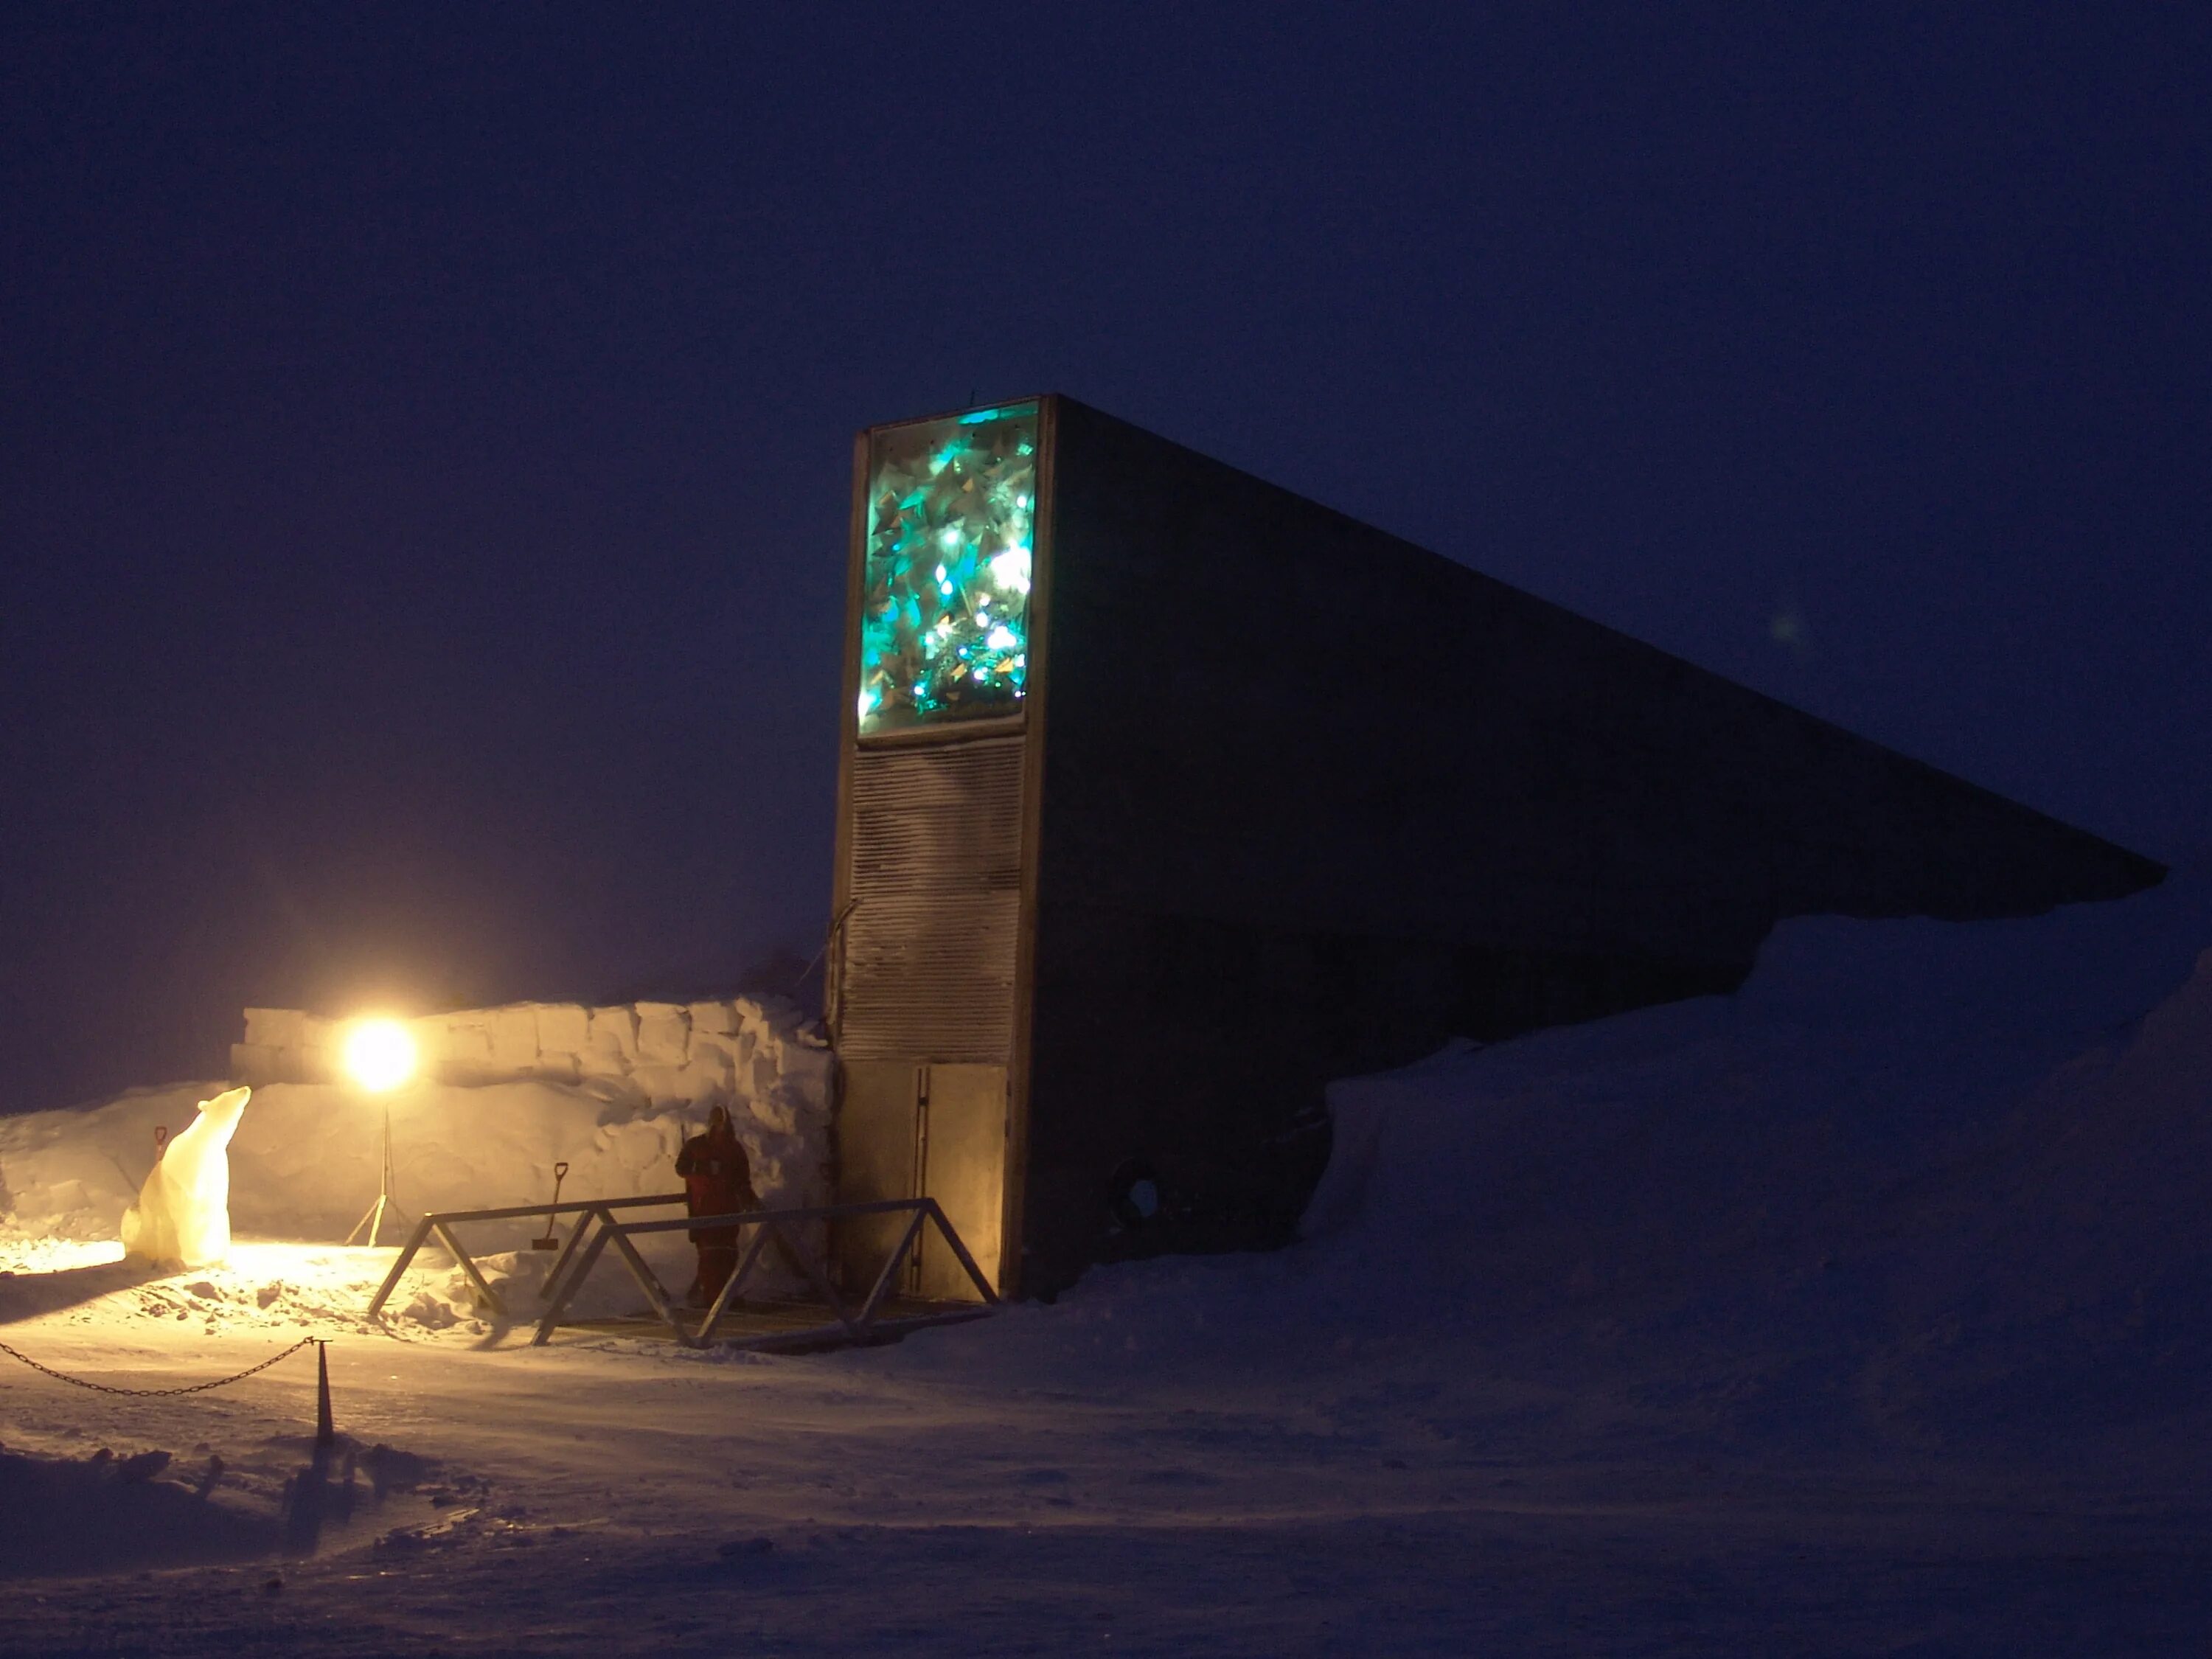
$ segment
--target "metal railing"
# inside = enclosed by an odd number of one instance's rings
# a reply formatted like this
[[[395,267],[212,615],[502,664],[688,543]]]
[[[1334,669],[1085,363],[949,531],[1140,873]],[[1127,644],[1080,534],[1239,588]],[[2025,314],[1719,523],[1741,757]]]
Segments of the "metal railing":
[[[440,1212],[422,1218],[368,1307],[369,1316],[377,1316],[422,1246],[434,1235],[454,1257],[477,1297],[498,1317],[507,1310],[453,1231],[458,1224],[573,1213],[580,1218],[540,1292],[546,1310],[538,1321],[532,1345],[545,1345],[611,1242],[655,1315],[684,1346],[702,1349],[715,1342],[720,1325],[773,1241],[786,1261],[797,1267],[831,1315],[830,1323],[729,1340],[736,1346],[809,1346],[820,1343],[861,1343],[912,1328],[979,1317],[1000,1301],[933,1197],[624,1222],[616,1219],[617,1210],[670,1206],[685,1202],[683,1194],[630,1198]],[[631,1241],[635,1236],[708,1228],[753,1232],[738,1265],[695,1328],[687,1328],[681,1310]],[[910,1218],[860,1304],[849,1305],[802,1234],[790,1230],[810,1224],[902,1213]],[[927,1225],[933,1225],[979,1294],[979,1304],[933,1305],[920,1314],[886,1314],[895,1283]]]
[[[686,1203],[686,1194],[680,1193],[606,1200],[584,1200],[426,1214],[418,1221],[368,1309],[368,1317],[376,1318],[419,1251],[434,1234],[456,1261],[480,1301],[498,1317],[506,1317],[505,1308],[452,1229],[460,1223],[545,1218],[550,1230],[553,1218],[571,1213],[584,1216],[556,1262],[547,1288],[556,1282],[580,1243],[592,1215],[621,1208],[663,1207]]]
[[[933,1197],[621,1223],[605,1212],[596,1217],[598,1226],[564,1279],[558,1266],[545,1291],[548,1305],[533,1339],[533,1346],[547,1343],[571,1301],[611,1240],[649,1304],[678,1341],[695,1348],[707,1347],[771,1241],[778,1242],[785,1260],[799,1268],[830,1311],[834,1322],[750,1340],[795,1346],[822,1341],[866,1342],[879,1334],[976,1317],[999,1303],[999,1297]],[[738,1266],[708,1308],[696,1331],[686,1328],[681,1313],[632,1243],[632,1237],[697,1228],[755,1229]],[[788,1229],[800,1224],[904,1212],[911,1217],[858,1309],[848,1306],[817,1256]],[[896,1279],[926,1223],[933,1224],[980,1295],[981,1304],[885,1318],[883,1311]],[[592,1218],[578,1226],[580,1238]]]

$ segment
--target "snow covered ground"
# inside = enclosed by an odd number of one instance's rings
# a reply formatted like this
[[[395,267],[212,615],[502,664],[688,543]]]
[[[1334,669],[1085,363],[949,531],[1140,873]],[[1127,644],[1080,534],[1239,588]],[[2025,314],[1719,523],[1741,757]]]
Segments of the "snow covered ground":
[[[1996,926],[1801,921],[1779,932],[1745,991],[1435,1060],[1335,1091],[1341,1146],[1303,1245],[1273,1255],[1151,1261],[1095,1273],[1062,1299],[871,1351],[774,1358],[574,1336],[542,1351],[477,1318],[449,1273],[422,1274],[388,1331],[358,1316],[387,1254],[245,1237],[222,1267],[149,1281],[99,1238],[92,1134],[46,1120],[32,1152],[85,1188],[81,1227],[21,1212],[0,1255],[0,1340],[59,1370],[142,1388],[226,1375],[310,1334],[327,1337],[343,1448],[317,1463],[311,1350],[229,1389],[137,1401],[74,1389],[0,1357],[0,1652],[821,1653],[2203,1654],[2212,1650],[2212,959],[2208,884],[2191,875],[2134,901]],[[0,1180],[18,1183],[0,1122]]]

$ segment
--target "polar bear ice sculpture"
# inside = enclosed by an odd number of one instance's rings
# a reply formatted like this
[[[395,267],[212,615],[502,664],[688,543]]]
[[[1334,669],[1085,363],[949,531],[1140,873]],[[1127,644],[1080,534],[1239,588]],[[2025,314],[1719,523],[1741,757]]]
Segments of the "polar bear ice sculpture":
[[[204,1266],[222,1260],[230,1245],[228,1148],[250,1095],[250,1089],[239,1086],[199,1103],[198,1118],[170,1142],[143,1186],[137,1200],[122,1218],[121,1237],[126,1255],[159,1265]]]

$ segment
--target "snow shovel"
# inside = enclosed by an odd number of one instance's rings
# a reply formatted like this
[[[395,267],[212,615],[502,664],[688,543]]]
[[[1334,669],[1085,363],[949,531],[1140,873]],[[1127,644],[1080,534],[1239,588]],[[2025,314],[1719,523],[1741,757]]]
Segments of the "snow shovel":
[[[549,1211],[546,1235],[531,1239],[531,1248],[534,1250],[556,1250],[561,1247],[554,1231],[562,1182],[569,1167],[568,1162],[560,1161],[554,1165],[556,1180],[551,1207]]]

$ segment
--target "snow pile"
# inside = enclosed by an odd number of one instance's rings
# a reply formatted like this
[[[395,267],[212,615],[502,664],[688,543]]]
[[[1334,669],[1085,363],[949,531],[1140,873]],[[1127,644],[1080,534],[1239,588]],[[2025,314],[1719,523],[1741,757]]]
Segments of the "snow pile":
[[[2212,1359],[2212,885],[2197,872],[2129,901],[1999,924],[1803,920],[1778,929],[1741,992],[1647,1010],[1479,1050],[1463,1043],[1406,1071],[1333,1088],[1337,1152],[1309,1214],[1304,1285],[1370,1326],[1443,1316],[1504,1340],[1605,1345],[1613,1358],[1690,1382],[1727,1361],[1743,1400],[1936,1437],[2050,1433],[2202,1407],[2201,1376]]]
[[[199,1484],[161,1477],[175,1460],[161,1448],[121,1457],[103,1447],[84,1460],[47,1459],[0,1449],[0,1578],[112,1572],[134,1568],[250,1559],[270,1552],[278,1540],[274,1522],[210,1500]]]
[[[405,1544],[442,1510],[475,1495],[482,1483],[446,1475],[426,1460],[384,1446],[346,1447],[319,1459],[294,1440],[265,1442],[229,1462],[204,1447],[183,1457],[160,1445],[122,1455],[103,1445],[84,1457],[42,1455],[13,1448],[0,1449],[0,1581],[255,1559],[279,1553],[295,1558],[384,1533],[379,1547]]]
[[[816,1027],[787,999],[769,997],[590,1006],[577,1004],[524,1003],[423,1016],[404,1021],[425,1075],[439,1081],[471,1085],[536,1079],[617,1085],[640,1101],[704,1109],[716,1103],[750,1110],[763,1124],[788,1133],[811,1106],[826,1102],[832,1063]],[[245,1042],[232,1046],[232,1072],[246,1084],[343,1081],[340,1056],[350,1022],[288,1009],[246,1008]]]

